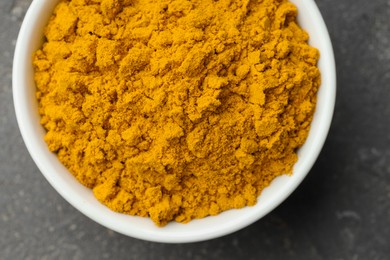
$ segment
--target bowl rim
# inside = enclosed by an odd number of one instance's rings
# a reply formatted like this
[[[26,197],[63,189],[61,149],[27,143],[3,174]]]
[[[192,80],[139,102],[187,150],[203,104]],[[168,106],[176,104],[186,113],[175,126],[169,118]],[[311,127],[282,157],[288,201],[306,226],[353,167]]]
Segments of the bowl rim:
[[[30,53],[26,47],[33,32],[34,19],[37,20],[38,13],[49,0],[33,0],[27,12],[21,27],[16,44],[13,63],[12,82],[14,107],[18,124],[22,137],[31,156],[41,172],[56,191],[67,201],[85,215],[96,222],[108,228],[128,236],[149,241],[171,243],[184,243],[202,241],[220,237],[232,233],[245,227],[258,220],[270,212],[285,200],[297,187],[303,180],[314,164],[322,148],[328,134],[334,110],[336,91],[336,69],[333,50],[329,34],[321,14],[314,0],[305,0],[305,4],[313,13],[313,17],[317,17],[317,28],[321,31],[323,47],[322,51],[328,55],[320,57],[326,59],[325,65],[328,75],[327,81],[329,86],[327,90],[323,95],[326,95],[324,108],[327,112],[322,115],[319,129],[316,133],[316,143],[315,148],[305,159],[302,172],[288,184],[281,194],[263,205],[262,209],[252,213],[248,216],[242,216],[225,224],[219,223],[218,227],[209,229],[200,230],[195,234],[160,232],[154,232],[143,230],[142,227],[130,229],[108,218],[107,215],[112,215],[111,213],[103,214],[101,210],[95,207],[90,205],[80,197],[80,194],[75,194],[69,193],[69,189],[62,189],[63,185],[68,185],[56,178],[56,174],[51,174],[51,169],[46,164],[49,159],[38,154],[36,149],[37,141],[32,137],[36,137],[39,133],[32,127],[33,121],[28,115],[29,108],[25,89],[26,83],[26,75],[30,75],[27,68],[29,60]],[[293,3],[299,0],[292,0]]]

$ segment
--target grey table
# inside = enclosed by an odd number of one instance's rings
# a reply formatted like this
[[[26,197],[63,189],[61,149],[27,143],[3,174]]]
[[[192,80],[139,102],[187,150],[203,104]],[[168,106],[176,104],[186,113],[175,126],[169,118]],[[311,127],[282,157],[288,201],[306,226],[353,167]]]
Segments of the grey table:
[[[28,154],[19,133],[13,109],[11,83],[12,57],[18,30],[31,0],[0,0],[0,246],[0,259],[301,259],[390,259],[390,19],[390,0],[317,0],[332,37],[337,64],[338,82],[338,94],[335,114],[329,137],[317,162],[306,179],[291,197],[269,215],[252,225],[231,235],[210,241],[190,244],[174,245],[147,242],[123,236],[100,226],[84,216],[62,199],[43,177]]]

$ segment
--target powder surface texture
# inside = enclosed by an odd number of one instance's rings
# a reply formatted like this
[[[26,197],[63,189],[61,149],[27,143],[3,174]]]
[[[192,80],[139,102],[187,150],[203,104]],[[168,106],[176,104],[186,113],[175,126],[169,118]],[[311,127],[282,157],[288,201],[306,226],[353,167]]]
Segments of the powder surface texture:
[[[183,222],[216,214],[229,209],[254,205],[259,194],[277,176],[291,173],[297,158],[296,150],[306,141],[316,102],[316,93],[320,84],[320,72],[316,66],[319,56],[318,50],[307,45],[308,35],[296,22],[297,8],[286,0],[70,0],[59,3],[45,30],[45,43],[34,55],[35,76],[41,123],[47,131],[45,138],[49,148],[82,184],[92,189],[97,199],[115,211],[138,216],[148,216],[160,227],[171,221]]]

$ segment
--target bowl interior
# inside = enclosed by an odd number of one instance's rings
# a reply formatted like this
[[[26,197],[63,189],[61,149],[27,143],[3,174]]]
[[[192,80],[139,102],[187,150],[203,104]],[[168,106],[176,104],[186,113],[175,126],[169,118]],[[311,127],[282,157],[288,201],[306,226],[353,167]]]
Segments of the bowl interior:
[[[282,202],[300,183],[313,165],[322,147],[327,135],[333,113],[335,94],[335,68],[332,48],[327,30],[318,9],[313,0],[290,0],[298,7],[299,13],[298,19],[300,24],[310,35],[310,44],[320,50],[321,56],[318,65],[322,74],[322,83],[318,95],[318,102],[308,139],[298,152],[299,159],[294,168],[294,174],[290,177],[282,176],[275,179],[270,186],[263,191],[256,205],[238,210],[232,210],[224,212],[217,216],[192,221],[187,224],[170,223],[165,228],[160,228],[147,218],[130,216],[113,212],[97,201],[90,190],[81,185],[77,181],[48,149],[43,139],[45,131],[39,123],[39,118],[35,96],[35,86],[33,76],[32,53],[39,48],[42,43],[43,29],[52,13],[53,8],[60,1],[48,0],[34,0],[27,13],[20,32],[15,52],[13,74],[13,88],[15,108],[19,126],[26,145],[32,157],[41,171],[54,188],[70,203],[80,211],[95,221],[107,227],[120,233],[145,240],[174,243],[199,241],[218,237],[238,230],[254,222],[269,212]]]

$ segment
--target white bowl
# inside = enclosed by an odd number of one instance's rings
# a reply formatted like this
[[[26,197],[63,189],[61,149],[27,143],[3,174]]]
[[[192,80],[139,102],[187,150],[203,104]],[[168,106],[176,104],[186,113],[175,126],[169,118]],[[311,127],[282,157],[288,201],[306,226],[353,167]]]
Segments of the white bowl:
[[[263,191],[255,206],[236,210],[230,210],[214,216],[192,221],[187,224],[171,223],[163,228],[159,228],[148,218],[136,217],[113,212],[96,199],[91,190],[81,185],[48,149],[43,137],[45,132],[39,122],[40,117],[38,113],[35,95],[35,85],[33,77],[32,55],[42,44],[43,30],[55,6],[59,1],[49,0],[34,0],[27,13],[21,28],[16,46],[13,68],[13,91],[16,114],[21,133],[28,149],[35,162],[43,174],[53,187],[71,204],[90,218],[100,224],[125,235],[145,240],[172,243],[180,243],[200,241],[219,237],[241,229],[256,221],[271,211],[290,195],[301,182],[310,170],[322,148],[328,132],[332,118],[335,100],[336,81],[334,56],[328,32],[318,8],[313,0],[290,0],[298,7],[299,13],[298,20],[300,24],[310,35],[310,44],[320,50],[321,56],[318,65],[322,74],[322,82],[318,95],[318,102],[307,141],[298,151],[299,158],[294,167],[294,172],[292,176],[282,176],[275,179],[268,188]]]

